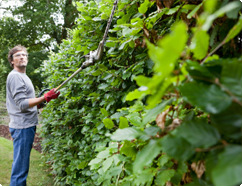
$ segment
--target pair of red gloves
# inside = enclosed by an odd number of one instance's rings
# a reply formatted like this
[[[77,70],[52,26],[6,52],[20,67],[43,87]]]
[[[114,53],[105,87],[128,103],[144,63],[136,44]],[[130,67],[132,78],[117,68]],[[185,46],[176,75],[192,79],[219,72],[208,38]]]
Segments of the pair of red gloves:
[[[60,92],[58,91],[59,92],[55,92],[55,88],[52,89],[48,92],[45,94],[44,93],[44,97],[46,101],[47,102],[48,102],[52,99],[55,99],[59,96]]]

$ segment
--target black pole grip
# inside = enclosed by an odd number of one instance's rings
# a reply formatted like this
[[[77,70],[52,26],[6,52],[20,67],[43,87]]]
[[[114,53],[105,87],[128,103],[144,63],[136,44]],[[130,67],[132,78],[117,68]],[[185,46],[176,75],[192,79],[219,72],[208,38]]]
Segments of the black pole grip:
[[[38,97],[41,97],[46,91],[50,91],[51,90],[47,88],[43,90],[39,93]]]

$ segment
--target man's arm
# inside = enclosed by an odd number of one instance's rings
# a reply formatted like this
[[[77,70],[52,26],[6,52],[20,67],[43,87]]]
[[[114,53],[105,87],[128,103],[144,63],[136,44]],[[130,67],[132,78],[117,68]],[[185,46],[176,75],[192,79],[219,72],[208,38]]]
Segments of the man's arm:
[[[43,97],[33,98],[28,99],[29,107],[33,107],[37,105],[38,105],[44,101],[45,101],[44,95]]]
[[[55,99],[59,96],[60,92],[58,91],[59,92],[55,92],[55,88],[52,89],[41,97],[36,98],[32,98],[28,99],[29,107],[33,107],[37,105],[38,105],[44,101],[45,101],[49,102],[51,99]]]

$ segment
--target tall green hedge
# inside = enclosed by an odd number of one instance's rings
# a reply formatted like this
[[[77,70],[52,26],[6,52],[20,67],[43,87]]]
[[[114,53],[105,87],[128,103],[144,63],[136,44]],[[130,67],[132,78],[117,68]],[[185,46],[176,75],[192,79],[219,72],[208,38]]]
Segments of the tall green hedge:
[[[43,110],[42,115],[44,117],[42,131],[44,153],[48,163],[51,167],[56,181],[59,185],[82,186],[98,185],[109,186],[113,185],[132,186],[150,185],[159,186],[169,185],[178,186],[182,185],[191,186],[234,186],[242,183],[242,75],[241,40],[242,18],[241,12],[242,4],[239,0],[234,2],[209,0],[203,1],[177,1],[120,0],[112,24],[102,60],[83,70],[62,89],[59,98],[50,102]],[[97,48],[102,38],[113,4],[113,0],[101,0],[97,1],[81,1],[76,4],[80,13],[76,29],[69,32],[70,38],[64,41],[59,47],[59,53],[53,53],[43,66],[45,85],[51,88],[56,87],[80,67],[83,61],[80,57]]]

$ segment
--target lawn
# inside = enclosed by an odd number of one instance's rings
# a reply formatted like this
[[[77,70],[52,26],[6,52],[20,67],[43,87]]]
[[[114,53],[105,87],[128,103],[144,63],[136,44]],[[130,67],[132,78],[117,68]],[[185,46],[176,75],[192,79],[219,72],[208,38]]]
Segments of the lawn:
[[[53,186],[54,184],[53,178],[49,176],[47,171],[46,171],[44,167],[41,166],[42,162],[40,153],[33,149],[31,153],[30,171],[28,177],[27,182],[28,186]],[[9,186],[10,179],[11,173],[11,169],[13,154],[13,148],[12,141],[8,140],[4,138],[0,137],[0,185],[5,186]]]

